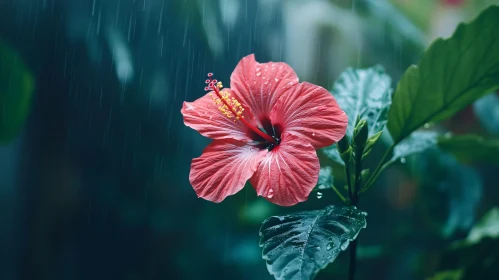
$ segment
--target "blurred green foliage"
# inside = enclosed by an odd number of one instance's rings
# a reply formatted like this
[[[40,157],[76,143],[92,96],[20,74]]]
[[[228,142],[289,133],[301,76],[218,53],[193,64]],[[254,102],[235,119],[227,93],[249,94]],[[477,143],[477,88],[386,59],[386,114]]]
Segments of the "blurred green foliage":
[[[22,128],[29,114],[30,105],[34,88],[34,79],[28,68],[24,63],[19,53],[4,41],[0,39],[0,143],[7,143],[14,139]]]
[[[443,271],[455,271],[454,278],[435,278],[436,279],[453,279],[460,280],[483,279],[490,279],[499,273],[499,216],[499,208],[493,208],[473,227],[467,239],[453,244],[446,249],[443,254],[438,268]]]
[[[463,162],[470,163],[487,163],[495,165],[499,165],[499,139],[485,139],[477,135],[464,135],[460,136],[444,136],[439,139],[439,147],[445,151],[451,153]]]

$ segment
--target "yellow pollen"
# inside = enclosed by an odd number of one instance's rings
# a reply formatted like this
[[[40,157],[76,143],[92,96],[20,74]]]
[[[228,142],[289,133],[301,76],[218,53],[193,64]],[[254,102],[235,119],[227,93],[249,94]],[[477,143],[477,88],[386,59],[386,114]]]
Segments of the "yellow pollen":
[[[245,117],[242,116],[244,109],[241,104],[236,98],[232,97],[228,91],[220,91],[220,96],[212,94],[212,98],[214,102],[218,107],[218,108],[224,115],[230,119],[235,118],[234,122],[238,120]],[[222,87],[221,82],[217,82],[217,87],[221,89]]]

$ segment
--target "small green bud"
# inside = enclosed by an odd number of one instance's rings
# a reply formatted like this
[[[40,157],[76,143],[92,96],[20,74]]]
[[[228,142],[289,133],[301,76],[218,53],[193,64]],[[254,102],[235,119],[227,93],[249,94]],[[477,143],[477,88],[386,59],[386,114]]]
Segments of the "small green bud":
[[[365,144],[368,138],[368,125],[366,120],[360,120],[356,126],[354,130],[353,137],[353,143],[355,147],[364,147]]]
[[[369,169],[365,169],[361,171],[361,182],[364,183],[366,182],[369,177],[370,173],[370,170]]]
[[[341,153],[339,154],[346,152],[350,147],[348,140],[346,135],[337,143],[338,149],[338,151]]]
[[[349,146],[347,150],[343,152],[339,152],[340,156],[345,163],[346,164],[348,164],[350,161],[352,157],[352,148],[350,147]],[[339,151],[339,147],[338,145],[338,149]]]
[[[350,162],[352,155],[352,149],[349,144],[349,142],[347,136],[344,136],[337,144],[337,149],[343,161],[347,164]]]
[[[379,131],[379,132],[369,137],[365,144],[363,153],[363,157],[367,156],[371,151],[374,145],[379,139],[383,131]]]

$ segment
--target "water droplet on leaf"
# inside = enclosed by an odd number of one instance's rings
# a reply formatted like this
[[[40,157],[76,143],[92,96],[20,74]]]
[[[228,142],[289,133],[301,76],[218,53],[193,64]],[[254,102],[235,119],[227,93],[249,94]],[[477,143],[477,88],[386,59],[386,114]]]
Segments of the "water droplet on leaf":
[[[322,198],[323,194],[322,192],[317,192],[317,198],[320,199]]]
[[[348,240],[344,242],[340,245],[340,249],[343,251],[344,251],[348,248],[350,241]]]
[[[406,159],[405,158],[401,158],[400,161],[403,165],[406,161]]]
[[[328,251],[332,249],[332,248],[331,244],[328,244],[326,248],[327,251],[328,249]]]

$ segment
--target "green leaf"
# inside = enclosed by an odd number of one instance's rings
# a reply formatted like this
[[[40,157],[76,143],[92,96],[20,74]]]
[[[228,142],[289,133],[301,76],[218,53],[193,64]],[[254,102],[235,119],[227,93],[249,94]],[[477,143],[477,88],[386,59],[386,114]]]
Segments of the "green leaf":
[[[477,100],[473,105],[474,111],[480,122],[483,127],[490,133],[494,135],[499,136],[499,96],[495,93],[491,93]]]
[[[317,188],[320,190],[326,189],[330,189],[332,186],[334,182],[332,171],[332,167],[328,166],[324,166],[326,167],[321,167],[319,173]]]
[[[322,149],[323,152],[328,158],[341,165],[344,166],[345,164],[337,148],[337,144],[334,144],[330,146]]]
[[[388,114],[388,128],[396,144],[411,133],[426,123],[438,121],[451,116],[485,94],[499,88],[499,52],[495,51],[499,43],[499,33],[496,28],[499,24],[499,6],[493,6],[484,11],[481,15],[469,24],[461,24],[449,39],[437,39],[425,52],[419,64],[410,66],[401,78],[393,98],[393,103]]]
[[[361,229],[366,227],[366,213],[358,210],[354,207],[345,207],[329,206],[322,210],[301,212],[282,216],[273,216],[264,221],[260,231],[260,245],[263,249],[262,258],[266,260],[268,271],[277,279],[312,279],[322,269],[335,260],[339,253],[347,248],[350,242],[356,238]]]
[[[32,76],[18,53],[4,42],[0,39],[0,143],[7,143],[15,138],[23,126],[29,113],[29,109],[34,86],[34,81]]]
[[[382,66],[378,65],[365,69],[356,69],[348,68],[342,73],[335,83],[332,92],[339,105],[346,113],[348,117],[348,125],[346,134],[350,139],[352,138],[356,120],[358,116],[362,120],[367,120],[369,129],[369,137],[383,130],[386,123],[388,109],[391,103],[391,78],[386,74]]]
[[[461,136],[455,136],[439,137],[438,144],[440,149],[453,154],[458,159],[465,162],[484,162],[492,164],[499,165],[499,139],[488,140],[476,135],[465,135]]]
[[[466,240],[469,244],[476,243],[483,239],[488,237],[491,238],[499,238],[499,207],[495,207],[488,212],[482,218],[472,229],[468,235]]]
[[[433,148],[437,146],[437,141],[438,133],[431,131],[415,131],[408,137],[399,143],[394,147],[393,155],[390,161],[394,162],[399,159],[409,156],[416,153],[420,153],[428,149]]]

